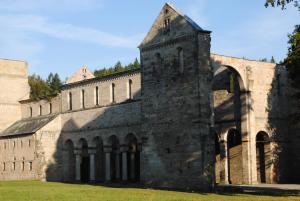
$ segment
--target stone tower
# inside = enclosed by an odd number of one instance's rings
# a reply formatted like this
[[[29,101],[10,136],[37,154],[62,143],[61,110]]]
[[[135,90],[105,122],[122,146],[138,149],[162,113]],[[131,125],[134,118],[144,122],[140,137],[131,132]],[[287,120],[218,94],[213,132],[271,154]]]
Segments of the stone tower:
[[[212,93],[211,89],[212,79],[212,73],[210,67],[210,31],[205,31],[189,18],[179,12],[171,5],[166,3],[147,35],[139,47],[141,56],[141,67],[142,119],[142,130],[143,148],[141,156],[141,178],[142,182],[154,186],[187,189],[198,189],[207,190],[211,188],[214,182],[214,170],[213,166],[214,156],[214,146],[213,137],[210,133],[211,128],[212,110],[211,101]]]
[[[0,59],[0,132],[9,126],[17,120],[21,119],[21,107],[19,101],[29,98],[28,72],[27,67],[27,63],[22,61],[10,60],[4,59]]]

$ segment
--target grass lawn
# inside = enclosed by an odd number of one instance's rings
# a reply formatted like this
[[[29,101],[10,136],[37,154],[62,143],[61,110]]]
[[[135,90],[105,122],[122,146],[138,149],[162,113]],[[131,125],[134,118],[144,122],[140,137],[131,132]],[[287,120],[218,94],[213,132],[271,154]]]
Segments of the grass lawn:
[[[300,201],[300,196],[269,196],[241,194],[231,194],[223,195],[215,194],[187,193],[171,191],[145,189],[125,188],[114,188],[98,186],[73,184],[51,183],[35,181],[6,181],[4,182],[0,182],[0,201],[226,201],[275,201],[279,200],[286,201],[290,200],[293,201]]]

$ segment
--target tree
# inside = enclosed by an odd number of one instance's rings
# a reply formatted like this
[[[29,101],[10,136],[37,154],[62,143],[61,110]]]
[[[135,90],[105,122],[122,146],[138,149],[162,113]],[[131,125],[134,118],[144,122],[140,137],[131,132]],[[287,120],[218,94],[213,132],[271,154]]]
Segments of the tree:
[[[133,63],[129,63],[128,65],[124,66],[122,65],[120,61],[117,62],[114,66],[114,67],[99,69],[101,70],[95,70],[94,73],[95,76],[98,77],[104,76],[112,74],[129,70],[139,69],[140,68],[140,64],[137,58],[136,58]]]
[[[51,95],[51,90],[49,86],[46,81],[45,81],[38,75],[34,74],[28,77],[28,81],[30,88],[30,99],[37,100],[41,99],[42,98],[47,97]]]
[[[270,60],[271,63],[276,63],[276,61],[274,57],[272,56]]]
[[[279,6],[283,9],[285,9],[288,3],[289,4],[293,2],[295,7],[298,7],[300,12],[300,6],[298,2],[298,0],[266,0],[265,6],[267,7],[269,6],[276,7],[274,6]]]
[[[297,112],[296,112],[294,117],[299,120],[300,114],[300,25],[296,25],[294,30],[292,34],[289,34],[289,39],[288,43],[289,45],[287,58],[283,61],[288,70],[290,79],[291,79],[291,84],[294,88],[295,89],[295,93],[294,95],[296,99],[297,108]]]
[[[61,91],[62,83],[60,78],[58,74],[56,72],[53,76],[53,73],[50,73],[48,76],[48,77],[46,81],[49,87],[50,87],[51,93],[52,94],[56,94],[60,92]]]

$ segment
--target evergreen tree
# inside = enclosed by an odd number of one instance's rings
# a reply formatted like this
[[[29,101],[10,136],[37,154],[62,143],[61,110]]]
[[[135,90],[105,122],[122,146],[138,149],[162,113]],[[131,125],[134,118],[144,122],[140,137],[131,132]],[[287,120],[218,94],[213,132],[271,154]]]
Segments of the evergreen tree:
[[[48,77],[46,81],[51,90],[51,94],[56,94],[60,92],[61,90],[62,83],[58,74],[56,72],[53,76],[53,73],[50,73],[48,76]]]
[[[95,76],[98,77],[109,75],[115,73],[121,72],[129,70],[138,69],[140,68],[140,64],[137,58],[136,58],[133,63],[129,63],[128,65],[124,66],[122,65],[120,61],[117,62],[114,66],[114,67],[99,69],[101,70],[95,70],[94,73]]]
[[[115,73],[123,71],[124,69],[120,61],[119,61],[115,64],[114,69],[114,71]]]
[[[276,63],[275,58],[272,56],[270,60],[271,63]]]

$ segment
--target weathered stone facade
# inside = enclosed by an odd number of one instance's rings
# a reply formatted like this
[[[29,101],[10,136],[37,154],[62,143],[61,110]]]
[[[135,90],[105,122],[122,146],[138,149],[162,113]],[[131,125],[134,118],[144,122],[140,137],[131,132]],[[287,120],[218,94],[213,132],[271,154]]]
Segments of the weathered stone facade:
[[[15,87],[13,91],[3,88],[0,94],[0,104],[10,103],[14,104],[14,111],[1,110],[0,157],[0,180],[23,179],[37,179],[49,181],[76,182],[139,182],[148,186],[187,189],[210,190],[217,183],[227,183],[240,184],[300,182],[299,175],[295,174],[292,178],[287,169],[289,163],[300,164],[299,157],[290,158],[297,155],[295,149],[299,140],[289,129],[286,119],[289,113],[290,97],[290,90],[285,68],[274,64],[218,55],[210,53],[210,32],[202,29],[190,19],[176,10],[172,5],[166,4],[140,46],[141,70],[133,70],[94,79],[87,69],[83,68],[76,72],[64,86],[61,94],[49,100],[32,101],[28,100],[29,92],[26,82],[27,70],[25,62],[16,64],[12,61],[0,62],[0,82]]]

